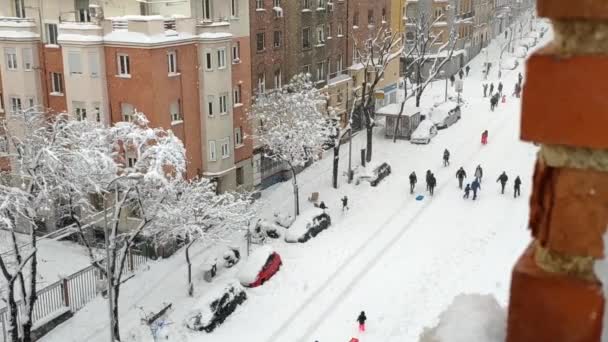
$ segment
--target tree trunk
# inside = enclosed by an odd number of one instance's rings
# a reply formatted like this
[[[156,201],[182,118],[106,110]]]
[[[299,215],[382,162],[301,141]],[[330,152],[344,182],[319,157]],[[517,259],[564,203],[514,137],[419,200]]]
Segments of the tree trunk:
[[[32,320],[34,307],[37,299],[37,285],[36,281],[37,275],[37,254],[35,251],[30,262],[30,290],[29,297],[27,300],[28,305],[26,306],[27,310],[26,315],[26,321],[23,325],[23,342],[31,342],[31,332],[33,324]],[[35,234],[36,227],[34,226],[31,233],[32,248],[35,250],[37,247],[37,242]]]
[[[297,181],[295,168],[290,164],[289,164],[292,174],[292,180],[294,195],[294,217],[299,215],[300,214],[299,207],[299,191]]]
[[[194,240],[189,243],[186,247],[185,251],[185,255],[187,264],[187,269],[188,275],[187,273],[188,279],[188,296],[192,297],[193,296],[193,292],[192,271],[192,266],[190,256],[190,248],[196,240],[195,238]]]
[[[18,317],[18,307],[14,297],[14,282],[10,282],[7,289],[8,293],[8,300],[10,316],[9,328],[8,332],[12,342],[19,342]]]
[[[112,283],[113,291],[113,313],[112,311],[113,320],[111,329],[112,329],[114,333],[114,337],[115,341],[121,341],[120,333],[119,320],[119,310],[118,306],[120,289],[120,280],[116,278],[116,282]]]
[[[338,187],[338,182],[339,162],[339,156],[340,146],[339,141],[333,149],[334,150],[333,167],[332,184],[333,188],[337,189]]]
[[[366,129],[367,142],[366,147],[366,161],[367,163],[371,162],[372,158],[372,145],[373,129],[373,125],[368,125]]]
[[[417,94],[416,97],[416,107],[419,107],[420,105],[421,98],[422,94],[422,92],[421,92]]]

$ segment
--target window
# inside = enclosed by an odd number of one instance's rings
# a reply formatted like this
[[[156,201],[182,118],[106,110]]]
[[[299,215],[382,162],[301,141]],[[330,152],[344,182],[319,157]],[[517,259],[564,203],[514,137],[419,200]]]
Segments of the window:
[[[310,28],[303,28],[302,33],[302,45],[303,49],[308,49],[311,47],[310,36]]]
[[[256,9],[263,9],[264,5],[263,7],[263,0],[256,0]]]
[[[274,73],[274,83],[275,89],[281,88],[282,86],[282,78],[281,69],[277,69]]]
[[[4,49],[5,53],[5,57],[7,65],[7,69],[10,70],[17,70],[18,65],[17,62],[16,49],[14,48],[6,48]]]
[[[256,36],[256,50],[259,51],[263,51],[265,47],[265,33],[257,33]]]
[[[436,8],[438,9],[435,9],[434,16],[435,19],[439,18],[442,14],[442,10],[440,8]]]
[[[10,97],[9,99],[10,103],[11,113],[15,114],[22,110],[22,106],[21,99],[18,97]]]
[[[337,29],[337,35],[338,37],[342,37],[343,35],[343,28],[342,23],[339,23]]]
[[[225,48],[221,48],[217,50],[218,62],[218,67],[219,69],[223,69],[226,68],[226,50]]]
[[[205,55],[205,68],[207,71],[211,71],[212,69],[212,53],[210,52],[206,52]]]
[[[46,33],[46,40],[47,44],[57,44],[57,34],[58,36],[57,29],[57,24],[51,23],[47,23],[46,25],[45,23]]]
[[[82,74],[81,56],[79,51],[69,51],[68,54],[68,62],[69,70],[70,74]]]
[[[33,70],[33,58],[32,49],[30,48],[23,48],[22,51],[23,57],[22,55],[23,60],[24,70],[29,71]]]
[[[175,51],[169,51],[167,55],[168,61],[167,59],[168,65],[168,72],[171,76],[171,74],[176,74],[177,72],[177,52]]]
[[[273,46],[276,48],[280,47],[282,43],[282,32],[280,31],[274,31],[274,33]]]
[[[328,39],[332,37],[332,26],[330,22],[327,26],[327,37]]]
[[[374,25],[375,21],[374,23],[374,14],[373,10],[369,9],[371,10],[368,10],[368,25]]]
[[[208,96],[207,105],[207,112],[209,116],[213,116],[214,114],[214,105],[213,107],[214,100],[214,96],[210,95]]]
[[[239,146],[243,144],[242,132],[242,128],[240,127],[236,127],[235,130],[235,146]]]
[[[63,74],[51,72],[51,89],[52,93],[58,94],[62,94],[63,92],[62,75]]]
[[[310,6],[311,0],[303,0],[303,8],[306,9],[310,9]]]
[[[96,122],[101,122],[101,106],[99,102],[95,102],[94,101],[93,106],[95,117]]]
[[[2,112],[3,113],[5,108],[4,106],[4,102],[3,95],[0,91],[0,112]]]
[[[221,140],[220,139],[221,149],[222,159],[225,159],[230,157],[229,144],[229,139],[228,137]]]
[[[82,22],[89,22],[92,20],[91,19],[89,11],[89,0],[75,0],[75,7],[76,11],[77,21]]]
[[[127,157],[127,166],[130,168],[136,167],[135,166],[137,162],[137,158],[133,157]]]
[[[237,186],[240,186],[244,184],[244,172],[243,167],[240,167],[236,169],[236,180]]]
[[[15,6],[15,16],[20,18],[24,18],[26,17],[25,13],[25,9],[24,0],[14,0]]]
[[[355,12],[353,18],[353,26],[358,26],[359,24],[359,13],[357,12]]]
[[[26,100],[27,108],[33,108],[35,105],[35,99],[32,97],[27,97]]]
[[[203,0],[203,19],[207,20],[211,20],[213,16],[212,15],[212,0]]]
[[[238,17],[238,0],[231,0],[231,16],[234,17]]]
[[[241,84],[240,84],[236,86],[233,91],[233,103],[234,105],[239,104],[241,104],[241,94],[242,88]]]
[[[336,63],[336,71],[337,73],[341,73],[343,70],[343,59],[342,55],[338,55],[338,57]]]
[[[317,25],[317,44],[320,45],[324,44],[325,40],[325,35],[324,33],[325,29],[323,25],[319,25],[318,27]]]
[[[281,7],[281,0],[273,0],[273,7]]]
[[[208,143],[208,149],[209,161],[216,161],[216,146],[215,141],[211,140]]]
[[[266,74],[262,73],[258,75],[258,93],[262,94],[265,93],[265,75]]]
[[[228,110],[227,103],[228,95],[226,94],[224,94],[219,96],[219,113],[222,114],[227,114]]]
[[[98,77],[99,75],[99,56],[97,52],[95,51],[88,52],[89,69],[90,77]]]
[[[180,112],[180,108],[181,102],[178,98],[178,100],[171,103],[170,106],[170,113],[171,121],[174,122],[181,121],[182,119],[181,113]]]
[[[134,117],[134,108],[131,104],[125,103],[121,103],[121,110],[123,121],[128,122],[132,122]]]
[[[78,102],[74,101],[73,103],[74,113],[77,121],[82,121],[86,120],[87,115],[86,110],[86,106],[84,102]]]
[[[324,10],[325,6],[325,0],[318,0],[318,7],[319,9],[323,8]]]
[[[309,75],[310,73],[310,65],[304,65],[302,68],[302,73],[305,75]]]
[[[240,61],[240,42],[236,42],[236,44],[232,46],[232,55],[233,63],[239,63]]]
[[[319,82],[324,81],[325,77],[325,63],[323,62],[319,62],[321,63],[317,63],[317,81]]]
[[[342,91],[338,91],[337,93],[337,97],[336,102],[337,104],[341,104],[343,101],[343,95]]]
[[[129,56],[126,54],[118,54],[118,74],[121,76],[130,76],[130,63]]]

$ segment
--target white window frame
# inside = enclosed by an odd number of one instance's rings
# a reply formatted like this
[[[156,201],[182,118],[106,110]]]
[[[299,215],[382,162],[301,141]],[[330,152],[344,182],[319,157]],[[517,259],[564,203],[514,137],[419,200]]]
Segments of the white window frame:
[[[220,115],[224,115],[228,114],[228,94],[226,93],[219,95],[219,113]]]
[[[92,105],[94,115],[95,113],[95,118],[96,122],[100,122],[102,121],[101,104],[100,102],[93,102]]]
[[[275,30],[273,33],[273,46],[274,48],[278,48],[282,46],[283,36],[282,31],[278,30]],[[278,34],[278,42],[277,39],[277,32]]]
[[[325,81],[325,62],[321,62],[317,63],[317,82],[320,82]]]
[[[276,70],[275,71],[273,75],[274,83],[275,90],[276,89],[278,89],[282,87],[282,72],[280,68]]]
[[[137,162],[137,158],[135,157],[126,157],[127,161],[127,165],[125,165],[129,168],[134,168]]]
[[[217,155],[216,146],[216,142],[213,140],[209,140],[208,143],[208,157],[209,161],[217,161]]]
[[[219,139],[221,150],[221,157],[222,159],[226,159],[230,157],[230,141],[229,137],[227,137],[220,140]]]
[[[81,52],[72,50],[68,52],[68,67],[70,75],[81,75],[83,70],[82,69],[82,61]]]
[[[45,23],[45,25],[46,43],[50,45],[57,45],[58,29],[58,24],[56,23]]]
[[[218,49],[217,50],[217,55],[218,59],[217,61],[218,69],[224,69],[227,67],[226,58],[226,49],[224,48],[220,48]]]
[[[34,97],[28,96],[27,98],[26,96],[27,108],[30,109],[36,106],[35,100]]]
[[[325,26],[323,25],[318,25],[316,29],[317,41],[317,45],[324,45],[325,43]]]
[[[211,0],[203,0],[202,3],[202,9],[203,19],[206,20],[212,20],[213,18],[213,1]]]
[[[181,103],[180,99],[176,99],[178,100],[172,102],[170,105],[170,114],[171,122],[174,123],[181,122],[183,121],[181,113]]]
[[[237,41],[232,47],[232,56],[233,64],[236,64],[241,62],[240,57],[240,42]]]
[[[235,139],[235,147],[239,147],[243,145],[243,141],[242,128],[239,126],[234,129]]]
[[[265,41],[265,33],[263,32],[259,32],[257,33],[256,34],[256,50],[257,52],[261,52],[266,50]],[[259,49],[259,42],[258,37],[262,37],[261,43],[262,43],[261,47],[263,48],[261,49]]]
[[[208,50],[206,50],[204,55],[205,61],[204,59],[205,70],[208,71],[212,71],[213,69],[213,56],[212,51]]]
[[[23,48],[22,51],[22,55],[24,70],[27,71],[32,71],[34,67],[33,62],[34,64],[33,57],[33,53],[32,48]]]
[[[169,76],[178,74],[177,67],[177,51],[173,50],[167,53],[168,73]]]
[[[97,51],[89,51],[87,54],[88,58],[89,72],[90,77],[95,78],[99,77],[100,72],[99,61],[99,55]]]
[[[118,53],[117,56],[117,64],[118,76],[121,77],[131,77],[130,68],[130,59],[128,54],[124,53]]]
[[[264,8],[264,1],[262,0],[256,0],[256,10],[263,10]]]
[[[51,94],[62,95],[63,93],[63,85],[62,74],[60,73],[51,72]]]
[[[132,122],[134,118],[135,109],[134,106],[128,103],[121,103],[121,110],[122,120],[126,122]]]
[[[258,93],[263,94],[264,94],[266,90],[266,86],[265,73],[262,73],[258,75],[258,82],[257,87]],[[261,75],[262,77],[259,76]]]
[[[231,17],[233,18],[237,18],[239,17],[238,8],[238,0],[230,0],[231,2]]]
[[[238,104],[242,104],[242,88],[241,84],[239,84],[233,88],[233,106],[235,106]]]
[[[74,112],[75,117],[77,121],[85,121],[87,118],[87,114],[86,103],[81,101],[73,101],[72,104]]]
[[[337,37],[343,37],[343,27],[342,23],[339,23],[337,27]]]
[[[16,48],[10,47],[6,47],[5,49],[4,47],[4,51],[6,62],[6,66],[8,70],[14,71],[18,69],[17,55],[17,51]]]
[[[303,0],[303,9],[310,9],[311,7],[311,0]]]
[[[340,54],[337,59],[336,64],[336,70],[337,74],[340,74],[343,70],[343,56]]]
[[[16,96],[9,96],[10,110],[11,113],[15,114],[22,110],[22,102],[20,97]]]
[[[207,107],[206,105],[207,115],[211,117],[212,117],[215,115],[214,110],[214,106],[215,96],[211,95],[208,95],[207,98]]]

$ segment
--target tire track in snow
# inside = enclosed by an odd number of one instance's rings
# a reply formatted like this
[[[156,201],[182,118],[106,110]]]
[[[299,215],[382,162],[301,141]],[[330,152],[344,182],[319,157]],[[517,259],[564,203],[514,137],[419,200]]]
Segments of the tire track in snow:
[[[383,243],[375,249],[379,252],[373,253],[371,260],[365,262],[365,260],[357,262],[366,251],[377,241],[386,235],[387,229],[395,219],[401,215],[407,215],[411,213],[403,211],[403,207],[407,204],[415,201],[411,196],[401,202],[401,204],[395,212],[379,225],[371,239],[367,240],[350,254],[346,261],[340,265],[320,287],[308,296],[305,300],[283,323],[266,341],[286,341],[278,339],[282,335],[287,332],[292,323],[323,294],[338,277],[344,274],[345,270],[350,266],[356,264],[364,265],[356,275],[349,277],[350,279],[346,286],[332,302],[323,306],[328,307],[323,312],[317,315],[319,318],[313,321],[304,331],[304,336],[300,337],[297,341],[305,341],[309,340],[310,336],[324,319],[325,316],[332,311],[335,306],[343,301],[353,288],[365,274],[379,262],[380,258],[398,242],[409,229],[419,218],[434,201],[427,201],[423,203],[405,225],[401,227],[397,234],[393,234],[388,243]],[[492,130],[499,133],[495,136],[503,135],[505,124],[510,117],[505,116],[501,120],[497,120],[492,126]],[[482,147],[480,146],[472,152],[462,165],[467,164],[473,160],[481,151]],[[436,195],[440,195],[442,189],[452,182],[443,182],[436,193]],[[442,175],[449,171],[453,171],[453,167],[439,169],[439,173]],[[464,145],[470,145],[471,141],[465,140],[458,147],[459,150]],[[477,135],[473,140],[477,143]]]

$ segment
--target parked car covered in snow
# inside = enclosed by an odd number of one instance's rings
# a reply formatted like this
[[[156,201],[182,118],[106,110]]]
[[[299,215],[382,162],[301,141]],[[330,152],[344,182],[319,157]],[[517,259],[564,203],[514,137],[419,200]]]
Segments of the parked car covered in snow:
[[[364,181],[368,182],[374,187],[378,185],[380,181],[387,177],[391,172],[391,166],[385,162],[374,168],[371,172],[364,173],[357,177],[356,184],[357,185]]]
[[[428,119],[429,119],[440,129],[446,128],[452,125],[456,122],[461,118],[461,111],[460,106],[456,103],[448,101],[431,108],[428,115]]]
[[[331,217],[323,210],[319,208],[313,208],[301,214],[291,227],[286,233],[285,237],[285,241],[291,243],[297,243],[295,242],[303,243],[317,236],[322,231],[328,228],[331,224]]]
[[[437,128],[434,122],[430,120],[426,119],[421,122],[420,123],[417,129],[413,132],[411,137],[410,142],[414,144],[428,144],[433,137],[437,135]]]
[[[270,246],[266,245],[257,249],[251,253],[247,261],[242,264],[237,276],[241,284],[248,287],[256,287],[262,285],[276,273],[280,268],[282,264],[282,261],[278,253],[275,252]]]
[[[227,317],[235,311],[238,306],[244,302],[247,298],[245,290],[238,282],[233,281],[225,285],[213,288],[203,297],[199,300],[194,310],[185,318],[185,323],[187,327],[193,330],[209,332],[213,331],[216,327],[223,323]]]
[[[500,68],[503,69],[508,70],[512,70],[516,68],[519,64],[518,60],[514,57],[505,57],[507,58],[503,58],[500,63]]]
[[[256,224],[254,230],[254,235],[261,236],[262,240],[267,237],[274,239],[280,238],[285,228],[277,224],[264,219],[259,219]]]

